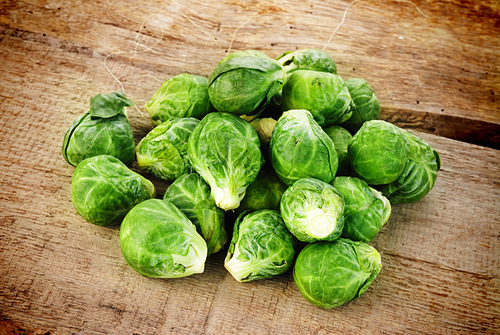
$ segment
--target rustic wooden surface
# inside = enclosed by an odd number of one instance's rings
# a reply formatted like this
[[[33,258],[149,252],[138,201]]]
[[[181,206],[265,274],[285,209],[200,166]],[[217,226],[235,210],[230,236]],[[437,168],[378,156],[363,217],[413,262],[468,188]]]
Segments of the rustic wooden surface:
[[[365,0],[355,2],[345,13],[350,1],[209,0],[33,1],[0,1],[0,334],[418,334],[496,334],[500,333],[500,155],[497,149],[500,141],[500,6],[498,1]],[[383,270],[363,297],[327,312],[308,304],[298,292],[290,273],[272,279],[240,284],[223,268],[223,253],[210,257],[204,274],[173,280],[143,278],[126,265],[119,250],[119,230],[93,226],[78,216],[70,201],[70,185],[73,168],[64,161],[60,152],[63,135],[74,119],[87,109],[90,96],[122,90],[140,107],[128,111],[137,141],[152,128],[142,107],[165,79],[184,71],[207,76],[227,51],[257,49],[275,57],[290,49],[324,46],[336,61],[341,77],[365,77],[376,91],[382,106],[381,117],[419,134],[440,152],[443,166],[434,189],[418,203],[394,206],[392,217],[372,243],[382,254]],[[327,45],[328,39],[346,13],[345,21]],[[161,193],[167,185],[155,181]]]

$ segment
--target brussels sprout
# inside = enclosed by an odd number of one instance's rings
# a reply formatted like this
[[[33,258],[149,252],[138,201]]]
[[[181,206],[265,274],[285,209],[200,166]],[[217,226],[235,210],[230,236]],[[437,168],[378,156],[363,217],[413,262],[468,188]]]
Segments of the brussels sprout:
[[[307,301],[320,308],[331,309],[342,305],[361,296],[368,288],[378,274],[382,266],[380,255],[376,249],[363,242],[341,238],[332,242],[319,242],[306,245],[298,255],[293,272],[294,280],[300,292]]]
[[[344,226],[344,201],[342,196],[332,185],[313,178],[305,178],[297,181],[285,191],[281,199],[280,206],[281,214],[286,225],[290,231],[299,241],[306,242],[312,242],[320,240],[325,240],[332,241],[340,237]]]
[[[131,165],[135,159],[135,155],[134,148],[135,146],[133,134],[127,117],[125,107],[129,106],[133,106],[133,102],[126,98],[124,94],[120,92],[115,92],[108,95],[100,94],[93,96],[90,100],[90,110],[76,119],[66,133],[63,141],[62,152],[64,159],[71,165],[76,166],[84,159],[99,155],[110,155],[119,159],[127,165]]]
[[[310,177],[318,179],[328,183],[332,181],[338,169],[338,159],[333,142],[312,117],[311,113],[305,110],[291,110],[284,113],[277,123],[273,131],[270,146],[270,161],[277,175],[285,184],[290,185],[294,182],[303,178]]]
[[[331,73],[325,72],[301,70],[296,70],[287,79],[282,91],[282,105],[284,110],[297,109],[304,109],[310,111],[319,125],[323,127],[344,122],[351,117],[352,111],[350,107],[352,101],[347,87],[341,77]]]
[[[388,184],[396,180],[402,173],[409,156],[409,141],[400,128],[388,122],[380,120],[372,120],[364,123],[360,129],[353,137],[348,145],[349,162],[356,175],[364,180],[369,184],[374,185]]]
[[[154,185],[148,180],[128,168],[118,159],[114,157],[106,155],[101,155],[88,158],[82,161],[76,168],[73,174],[71,186],[71,196],[73,205],[79,214],[87,221],[100,226],[108,226],[120,224],[124,217],[136,204],[156,196]]]
[[[372,188],[364,181],[358,178],[350,177],[337,177],[334,182],[334,187],[343,197],[345,204],[344,219],[345,217],[344,227],[342,233],[342,237],[357,241],[362,241],[367,243],[372,240],[389,218],[391,213],[391,206],[389,200],[376,190]]]
[[[333,125],[322,129],[332,139],[338,158],[339,163],[337,173],[337,175],[347,175],[351,174],[350,168],[350,164],[348,154],[348,144],[352,137],[349,131],[340,126],[336,125]]]
[[[286,227],[278,211],[265,209],[249,213],[249,214],[244,213],[240,215],[235,223],[232,240],[224,263],[225,267],[238,282],[248,282],[254,280],[266,278],[284,273],[292,267],[295,255],[296,240]]]
[[[209,185],[196,173],[190,173],[181,176],[172,183],[167,189],[164,195],[163,199],[171,202],[178,208],[188,217],[205,240],[207,244],[208,254],[212,254],[218,252],[224,245],[227,241],[227,234],[224,228],[224,211],[216,206],[215,201],[211,194]]]
[[[154,128],[140,141],[136,147],[136,152],[138,167],[163,180],[171,181],[188,172],[190,166],[187,154],[187,147],[188,139],[196,126],[200,121],[195,118],[177,118],[179,119],[168,120]]]
[[[251,125],[253,126],[257,133],[259,137],[261,144],[261,145],[265,146],[269,144],[271,140],[272,132],[277,122],[275,119],[271,118],[260,118],[252,121],[251,120]]]
[[[280,63],[260,51],[249,50],[245,51],[238,51],[230,54],[220,61],[212,73],[209,78],[209,86],[208,91],[210,99],[213,105],[218,111],[233,113],[240,115],[255,115],[260,113],[269,103],[272,97],[282,88],[285,77],[285,73]]]
[[[440,166],[440,158],[438,153],[428,144],[423,140],[417,136],[412,134],[407,131],[402,129],[409,142],[410,154],[402,173],[395,181],[387,185],[383,185],[380,189],[384,195],[388,197],[391,203],[395,204],[408,203],[414,202],[424,197],[434,186]]]
[[[319,49],[303,49],[299,50],[286,52],[277,59],[283,66],[287,74],[289,74],[297,70],[309,70],[325,72],[336,74],[337,73],[336,64],[330,55],[324,51]]]
[[[264,164],[254,182],[248,186],[246,193],[239,206],[237,209],[238,212],[249,211],[254,211],[264,209],[268,209],[279,210],[281,198],[287,187],[286,185],[279,180],[271,166]]]
[[[192,117],[200,119],[213,110],[208,94],[208,80],[206,77],[184,73],[182,73],[171,78],[164,82],[158,91],[152,97],[145,107],[150,116],[154,126],[158,125],[162,122],[176,118],[185,117]]]
[[[340,125],[349,130],[353,134],[357,132],[364,122],[378,119],[380,112],[380,104],[373,90],[367,82],[366,80],[359,78],[353,78],[345,80],[345,84],[348,89],[352,99],[352,116]]]
[[[204,117],[196,127],[188,141],[188,155],[192,166],[210,186],[212,194],[218,207],[228,210],[237,208],[245,194],[246,188],[255,180],[263,162],[258,135],[253,127],[247,122],[234,114],[217,112],[213,112]]]
[[[135,206],[126,216],[120,228],[120,243],[122,255],[129,266],[134,270],[144,276],[156,278],[179,278],[203,272],[207,256],[207,247],[205,241],[198,233],[193,223],[171,202],[158,199],[150,199]]]

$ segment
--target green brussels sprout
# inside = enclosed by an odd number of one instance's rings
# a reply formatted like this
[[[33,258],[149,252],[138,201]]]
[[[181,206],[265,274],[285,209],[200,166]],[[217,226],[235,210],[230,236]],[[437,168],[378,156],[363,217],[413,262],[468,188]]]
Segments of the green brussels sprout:
[[[397,179],[403,171],[409,156],[410,151],[409,146],[409,141],[400,128],[388,122],[380,120],[372,120],[364,123],[360,129],[353,137],[348,145],[349,160],[352,168],[356,175],[371,185],[378,185],[391,183]]]
[[[351,117],[352,111],[350,107],[352,100],[347,87],[341,77],[332,73],[315,71],[302,70],[298,70],[291,73],[287,79],[282,91],[282,105],[284,110],[297,109],[304,109],[310,111],[318,124],[323,127],[344,122]]]
[[[438,152],[423,140],[417,136],[412,134],[407,131],[402,129],[408,140],[410,152],[409,157],[401,174],[396,180],[389,184],[381,186],[380,191],[394,204],[409,203],[417,201],[424,197],[434,186],[440,166],[440,158]]]
[[[253,126],[257,133],[259,137],[262,146],[268,146],[271,140],[272,132],[277,122],[275,119],[271,118],[267,117],[269,118],[259,118],[252,121],[251,120],[251,125]]]
[[[146,103],[145,108],[151,118],[153,126],[156,126],[168,120],[184,117],[191,117],[200,119],[213,110],[208,94],[208,80],[206,77],[184,73],[182,73],[171,78],[164,82],[156,93],[152,97],[150,101]]]
[[[171,181],[188,172],[190,165],[187,155],[187,145],[189,137],[199,122],[197,118],[177,118],[179,119],[168,120],[154,128],[140,141],[136,147],[136,152],[138,167],[143,170],[163,180]]]
[[[277,175],[285,184],[290,185],[297,180],[308,177],[316,178],[327,183],[331,182],[335,176],[338,168],[338,159],[332,139],[326,134],[313,118],[310,112],[303,110],[291,110],[284,113],[277,123],[273,131],[270,144],[270,161]]]
[[[76,168],[73,174],[71,186],[71,196],[73,205],[79,214],[87,221],[100,226],[110,226],[120,224],[127,213],[136,205],[141,202],[156,196],[155,188],[153,184],[142,176],[132,171],[122,162],[117,158],[107,155],[101,155],[84,159]]]
[[[188,141],[188,155],[193,168],[209,185],[217,206],[225,210],[236,209],[245,194],[247,187],[255,180],[263,162],[258,135],[253,127],[246,121],[234,114],[218,112],[213,112],[204,117],[196,127]]]
[[[292,234],[287,230],[279,213],[274,210],[265,209],[249,213],[242,213],[235,222],[232,238],[227,255],[224,262],[225,267],[238,282],[247,282],[259,279],[263,279],[282,274],[292,267],[294,262],[295,254],[296,241]]]
[[[293,278],[300,292],[307,301],[316,306],[323,309],[331,309],[342,305],[361,296],[368,288],[378,274],[382,266],[380,255],[376,249],[363,242],[341,238],[332,242],[318,242],[306,245],[301,251],[297,257],[293,272]]]
[[[253,211],[265,209],[279,210],[281,197],[287,188],[288,187],[279,180],[271,166],[264,164],[258,174],[254,182],[248,186],[246,193],[236,211],[240,213],[244,211]]]
[[[163,199],[172,203],[184,213],[191,221],[195,225],[197,230],[206,241],[209,255],[217,252],[224,246],[227,241],[227,234],[224,228],[224,211],[216,206],[215,201],[212,196],[209,185],[196,173],[191,173],[180,176],[166,189]]]
[[[364,122],[378,119],[380,114],[380,106],[379,101],[370,85],[368,84],[366,80],[359,78],[352,78],[345,80],[345,83],[352,99],[352,113],[351,117],[342,123],[341,126],[347,129],[353,134],[357,132]]]
[[[230,54],[221,60],[209,77],[209,86],[208,91],[210,99],[214,107],[220,112],[225,112],[234,113],[240,115],[255,115],[260,113],[269,103],[272,97],[282,88],[285,77],[285,73],[280,63],[276,60],[272,59],[262,52],[253,50],[239,51]]]
[[[344,226],[344,201],[342,196],[332,185],[313,178],[305,178],[297,181],[285,191],[281,199],[280,206],[281,215],[287,227],[294,236],[301,242],[313,242],[321,240],[325,240],[332,241],[340,237]]]
[[[157,278],[180,278],[203,272],[207,256],[207,246],[204,239],[199,235],[194,225],[183,212],[170,202],[158,199],[150,199],[135,206],[126,216],[120,228],[120,245],[122,254],[127,264],[134,270],[143,276]]]
[[[129,167],[135,159],[134,146],[135,148],[133,133],[126,114],[126,106],[133,106],[133,102],[126,98],[124,94],[120,92],[115,92],[108,95],[100,94],[93,96],[90,100],[90,110],[82,115],[72,123],[65,135],[62,148],[62,154],[65,160],[71,165],[76,166],[84,159],[99,155],[110,155],[119,159]]]
[[[348,144],[352,137],[349,131],[342,127],[338,125],[333,125],[322,129],[332,139],[338,158],[338,166],[337,175],[351,175],[350,164],[348,154]]]
[[[303,49],[299,50],[286,52],[276,59],[281,63],[287,74],[289,74],[297,70],[309,70],[325,72],[336,74],[337,70],[336,65],[332,57],[324,51],[319,49]]]
[[[345,204],[344,217],[345,219],[342,233],[342,237],[348,238],[355,241],[362,241],[367,243],[372,240],[389,218],[391,213],[391,206],[389,200],[378,191],[371,187],[364,181],[358,178],[352,177],[337,177],[333,184],[335,188],[343,197]]]

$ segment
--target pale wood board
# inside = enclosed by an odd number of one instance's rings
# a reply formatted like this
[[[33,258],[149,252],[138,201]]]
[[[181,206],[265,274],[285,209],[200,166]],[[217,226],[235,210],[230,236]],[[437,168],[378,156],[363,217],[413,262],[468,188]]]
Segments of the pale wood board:
[[[61,156],[62,139],[71,122],[88,108],[89,97],[122,89],[111,74],[115,75],[139,109],[128,109],[136,142],[151,129],[151,123],[142,106],[166,79],[183,71],[207,76],[231,45],[231,50],[257,49],[276,57],[288,50],[307,47],[323,48],[350,2],[344,1],[109,1],[105,2],[55,1],[3,2],[0,11],[0,334],[337,334],[494,334],[500,332],[500,153],[495,149],[467,143],[442,136],[493,146],[498,142],[500,79],[500,10],[497,2],[422,1],[408,2],[367,0],[355,3],[347,13],[345,22],[325,49],[335,58],[340,76],[366,78],[375,89],[382,105],[382,117],[415,132],[431,144],[441,154],[442,166],[435,188],[418,203],[394,206],[392,217],[372,243],[382,254],[383,270],[363,297],[331,311],[320,310],[303,300],[290,273],[272,279],[240,284],[223,268],[224,252],[210,257],[204,274],[175,280],[144,279],[127,266],[119,250],[119,228],[101,228],[85,222],[75,211],[69,197],[72,169]],[[168,184],[155,180],[160,196]]]

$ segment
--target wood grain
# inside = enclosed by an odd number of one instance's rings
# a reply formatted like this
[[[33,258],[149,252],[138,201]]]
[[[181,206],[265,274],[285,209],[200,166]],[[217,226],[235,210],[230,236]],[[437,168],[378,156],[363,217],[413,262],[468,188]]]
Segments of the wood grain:
[[[500,67],[500,9],[497,1],[414,1],[421,13],[409,2],[367,0],[355,3],[347,13],[345,22],[325,49],[336,59],[340,76],[366,78],[375,89],[383,107],[381,117],[412,131],[427,140],[441,154],[442,166],[435,188],[418,203],[394,206],[391,218],[371,243],[382,253],[383,270],[363,297],[333,310],[323,311],[307,303],[298,292],[290,273],[271,279],[242,284],[236,282],[223,267],[224,252],[210,257],[204,274],[176,280],[144,279],[126,265],[119,250],[119,230],[93,226],[78,216],[70,201],[70,185],[73,168],[64,161],[60,152],[64,133],[76,117],[86,110],[91,96],[123,89],[112,75],[119,79],[127,96],[139,106],[128,110],[136,142],[151,129],[151,122],[142,107],[165,79],[182,72],[208,76],[219,60],[230,50],[259,49],[274,57],[288,50],[306,47],[323,48],[350,2],[344,1],[230,1],[126,1],[31,1],[3,1],[0,11],[0,334],[457,334],[495,334],[500,332],[500,155],[498,149],[500,117]],[[161,195],[168,185],[154,179]]]

